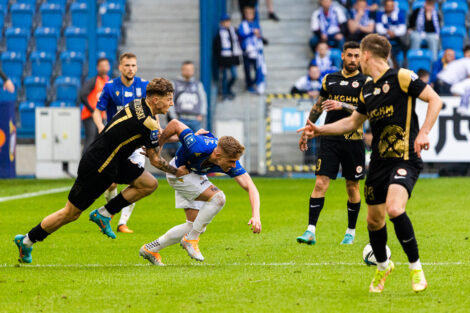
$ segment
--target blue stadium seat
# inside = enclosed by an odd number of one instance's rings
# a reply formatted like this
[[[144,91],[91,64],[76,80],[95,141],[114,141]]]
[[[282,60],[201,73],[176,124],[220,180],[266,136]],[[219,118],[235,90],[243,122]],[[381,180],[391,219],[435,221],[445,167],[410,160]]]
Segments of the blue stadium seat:
[[[106,2],[101,5],[99,10],[101,18],[101,26],[104,27],[108,27],[118,29],[120,29],[122,25],[123,13],[124,13],[120,5],[115,3],[110,3]]]
[[[7,50],[10,51],[14,51],[19,52],[24,54],[27,52],[28,48],[29,35],[29,31],[26,30],[21,28],[8,28],[5,33]]]
[[[112,53],[116,53],[118,47],[119,37],[119,32],[117,29],[109,28],[102,28],[104,27],[97,29],[97,50],[100,51],[104,51]]]
[[[47,99],[47,88],[48,86],[46,78],[37,76],[30,76],[25,78],[24,83],[26,94],[26,100],[36,102],[45,102]]]
[[[22,132],[23,133],[29,133],[30,135],[34,135],[35,129],[35,109],[38,107],[43,107],[45,106],[43,102],[39,102],[27,101],[28,102],[23,102],[19,104],[20,121]]]
[[[9,1],[10,0],[0,0],[0,5],[1,5],[5,8],[7,8]]]
[[[333,63],[337,68],[341,68],[342,67],[341,50],[336,48],[331,48],[330,51],[330,57]]]
[[[453,26],[446,26],[441,29],[440,37],[441,35],[442,49],[444,50],[448,48],[452,49],[456,51],[460,51],[463,50],[463,45],[466,34],[466,32],[464,28],[457,27]]]
[[[16,3],[25,4],[31,5],[34,11],[36,4],[37,0],[16,0]]]
[[[111,66],[110,73],[112,72],[112,68],[114,65],[116,61],[116,53],[112,53],[107,51],[101,51],[97,52],[97,59],[102,58],[107,58]]]
[[[55,81],[56,97],[56,101],[72,102],[76,103],[78,94],[78,89],[80,85],[80,81],[74,77],[63,76],[59,76]]]
[[[73,102],[59,101],[55,101],[50,104],[50,107],[76,107],[76,104]]]
[[[48,79],[50,78],[53,72],[53,68],[55,57],[51,53],[43,51],[36,51],[32,52],[30,57],[32,76],[40,76],[44,77]]]
[[[60,31],[62,24],[63,17],[64,13],[64,6],[59,4],[51,3],[43,3],[40,8],[41,16],[41,26],[46,27],[54,28]]]
[[[66,51],[61,54],[60,58],[61,62],[62,74],[64,76],[68,76],[80,78],[82,76],[83,68],[83,64],[85,60],[84,54],[79,52],[73,52]]]
[[[408,64],[408,68],[413,71],[416,72],[420,69],[424,69],[430,71],[431,71],[432,59],[432,54],[430,50],[426,49],[410,49],[407,53]]]
[[[4,22],[6,10],[6,7],[1,4],[0,5],[0,30],[2,30],[4,26]],[[1,40],[2,32],[2,31],[0,31],[0,38]]]
[[[28,4],[20,3],[16,3],[12,5],[10,9],[11,13],[11,17],[12,27],[14,27],[23,28],[28,30],[31,29],[32,23],[33,25],[33,19],[34,11],[32,6]]]
[[[468,10],[468,7],[466,3],[464,4],[457,2],[447,2],[442,5],[442,10],[444,21],[444,26],[450,26],[465,27],[465,17]]]
[[[60,32],[56,28],[44,27],[38,27],[34,33],[36,41],[36,51],[46,51],[55,54],[58,48],[58,41],[60,36]]]
[[[64,7],[66,6],[67,2],[67,0],[47,0],[47,3],[52,3],[62,5]]]
[[[70,8],[70,12],[71,16],[72,26],[81,28],[85,28],[88,26],[88,22],[89,16],[90,15],[87,3],[79,2],[73,2]]]
[[[81,52],[85,53],[87,50],[87,34],[85,28],[69,27],[65,30],[65,32],[66,50],[71,51]]]
[[[25,61],[25,55],[21,53],[16,52],[6,51],[1,56],[2,68],[5,74],[10,78],[15,78],[21,80],[22,75]]]
[[[454,51],[456,59],[464,58],[463,57],[463,51]],[[442,59],[442,58],[444,54],[444,50],[441,50],[438,55],[438,59]]]
[[[395,0],[396,5],[401,11],[405,12],[405,16],[409,11],[409,5],[408,0]]]

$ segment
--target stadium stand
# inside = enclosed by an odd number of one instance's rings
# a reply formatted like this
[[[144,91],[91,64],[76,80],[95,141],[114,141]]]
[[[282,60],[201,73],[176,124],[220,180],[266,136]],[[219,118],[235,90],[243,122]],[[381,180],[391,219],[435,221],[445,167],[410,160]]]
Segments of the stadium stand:
[[[465,17],[468,10],[468,7],[466,3],[456,2],[447,2],[442,5],[442,10],[444,21],[444,25],[447,26],[465,27]]]
[[[418,49],[414,50],[412,49],[407,52],[408,65],[409,69],[410,69],[416,72],[420,69],[424,69],[429,71],[431,69],[432,61],[432,52],[426,49]]]
[[[56,79],[54,84],[56,91],[56,100],[66,102],[76,102],[78,94],[78,89],[80,86],[80,82],[78,78],[65,76],[61,76]]]
[[[43,102],[33,102],[29,101],[31,102],[24,102],[20,103],[19,107],[20,117],[20,121],[22,128],[22,133],[30,135],[34,135],[35,127],[35,109],[38,107],[43,107],[45,106]]]
[[[44,27],[54,28],[60,32],[63,22],[64,11],[64,7],[60,4],[50,3],[47,2],[42,4],[40,8],[41,18],[41,25]]]
[[[14,51],[19,52],[24,54],[26,53],[28,49],[29,33],[27,30],[20,28],[13,28],[11,27],[6,30],[5,34],[7,51]]]
[[[31,53],[30,59],[31,65],[31,72],[33,76],[39,76],[44,77],[49,80],[52,75],[55,57],[51,53],[44,51],[36,51]]]
[[[20,80],[22,77],[24,64],[25,62],[25,58],[24,54],[12,51],[7,51],[2,53],[1,57],[2,65],[3,70],[7,76],[11,78],[15,78]]]
[[[16,3],[11,6],[10,12],[11,10],[11,22],[13,27],[21,28],[26,29],[30,29],[33,23],[33,17],[34,13],[33,8],[30,4],[20,3]]]
[[[56,28],[44,27],[39,27],[35,30],[34,35],[36,43],[36,51],[46,51],[55,54],[58,48],[58,43],[60,32]]]
[[[83,70],[83,65],[85,61],[85,57],[83,53],[79,52],[71,51],[63,51],[60,57],[61,65],[61,72],[63,76],[77,77],[77,78],[81,77]]]
[[[440,36],[441,37],[442,47],[443,50],[450,48],[456,51],[462,51],[466,34],[465,28],[461,27],[449,26],[447,26],[442,28]]]

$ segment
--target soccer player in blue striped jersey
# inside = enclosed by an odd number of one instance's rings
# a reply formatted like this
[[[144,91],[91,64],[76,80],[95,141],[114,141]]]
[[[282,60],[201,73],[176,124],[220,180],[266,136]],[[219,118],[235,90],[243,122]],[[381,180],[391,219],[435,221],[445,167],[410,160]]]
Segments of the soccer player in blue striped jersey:
[[[105,127],[102,117],[102,112],[106,112],[107,119],[108,121],[120,110],[127,104],[136,99],[146,98],[146,89],[148,81],[136,76],[137,68],[137,58],[135,54],[129,53],[123,53],[119,59],[119,66],[120,76],[111,80],[105,84],[100,96],[95,110],[93,113],[93,119],[100,133]],[[132,204],[122,210],[120,219],[118,225],[117,232],[132,233],[133,231],[127,227],[127,223],[136,204]],[[139,148],[131,155],[130,160],[143,168],[145,164],[145,158],[141,153],[143,149]],[[117,195],[117,185],[113,183],[104,195],[107,202]]]
[[[138,254],[156,265],[163,265],[159,251],[168,246],[178,243],[185,249],[190,257],[202,262],[204,258],[199,250],[199,235],[205,231],[206,227],[223,207],[225,203],[225,194],[209,181],[206,174],[215,172],[224,173],[235,179],[240,186],[248,192],[252,212],[252,216],[248,224],[252,226],[253,233],[259,233],[261,230],[259,193],[250,176],[240,164],[239,160],[244,151],[244,147],[234,138],[230,136],[225,136],[218,139],[209,133],[202,135],[194,134],[192,130],[182,123],[174,119],[167,125],[160,138],[160,148],[172,135],[177,135],[182,145],[178,150],[175,157],[170,163],[171,165],[186,166],[190,173],[181,178],[167,172],[167,180],[175,191],[175,207],[184,209],[186,214],[186,222],[172,228],[156,240],[142,246]],[[150,161],[153,165],[152,155],[149,155]]]

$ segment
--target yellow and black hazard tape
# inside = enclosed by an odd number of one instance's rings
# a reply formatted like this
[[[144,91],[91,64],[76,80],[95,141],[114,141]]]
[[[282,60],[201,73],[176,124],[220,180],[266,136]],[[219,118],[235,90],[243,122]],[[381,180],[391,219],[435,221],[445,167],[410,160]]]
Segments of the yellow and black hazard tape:
[[[302,165],[292,164],[274,165],[272,161],[272,136],[271,121],[271,117],[272,99],[312,99],[308,94],[297,94],[271,93],[266,96],[266,113],[265,124],[266,142],[265,147],[266,161],[266,165],[268,172],[314,172],[316,167],[315,165]]]

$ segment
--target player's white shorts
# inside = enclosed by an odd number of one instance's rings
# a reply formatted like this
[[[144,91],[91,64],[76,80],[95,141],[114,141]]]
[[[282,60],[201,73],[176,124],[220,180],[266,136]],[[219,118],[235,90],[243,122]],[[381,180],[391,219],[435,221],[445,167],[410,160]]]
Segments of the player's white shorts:
[[[145,164],[145,156],[140,153],[144,151],[143,150],[142,148],[137,148],[139,149],[135,150],[129,158],[132,162],[137,164],[141,167],[144,168]]]
[[[190,173],[186,175],[181,177],[177,177],[171,174],[167,173],[166,175],[168,183],[172,186],[175,191],[175,208],[181,208],[185,209],[188,208],[200,210],[206,202],[202,201],[196,201],[195,199],[204,191],[208,188],[213,185],[208,179],[206,175],[199,175],[194,173]],[[170,165],[175,166],[175,159],[170,160]]]

